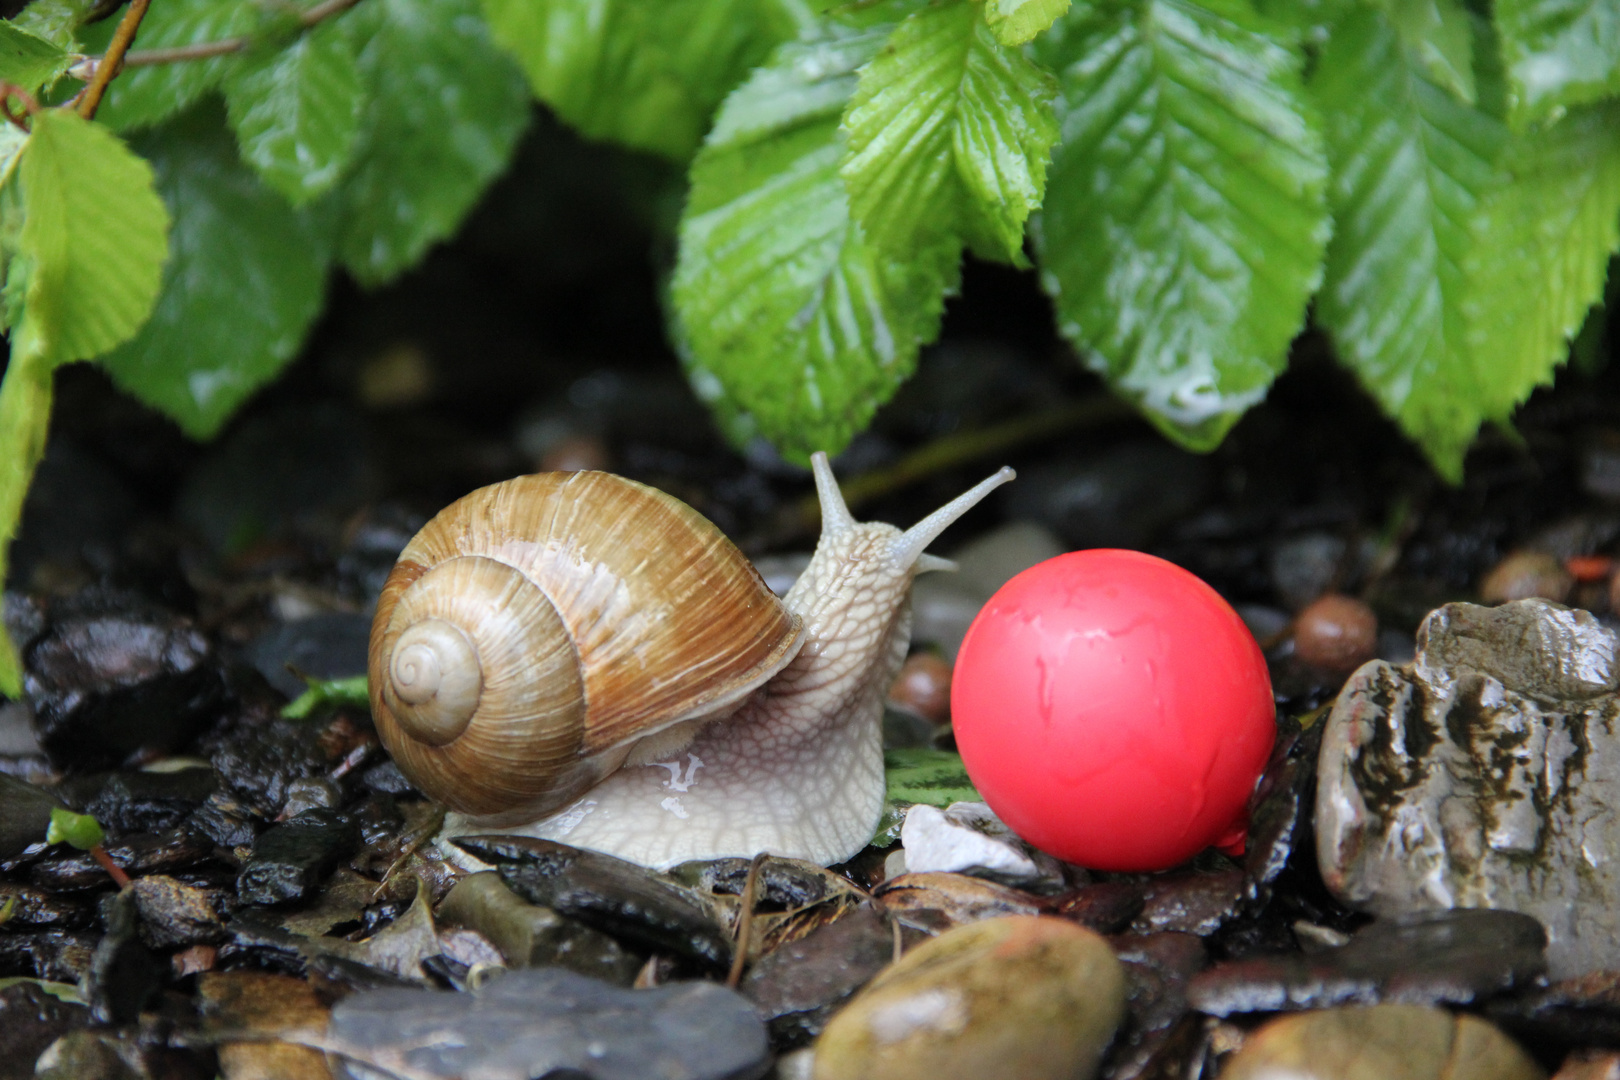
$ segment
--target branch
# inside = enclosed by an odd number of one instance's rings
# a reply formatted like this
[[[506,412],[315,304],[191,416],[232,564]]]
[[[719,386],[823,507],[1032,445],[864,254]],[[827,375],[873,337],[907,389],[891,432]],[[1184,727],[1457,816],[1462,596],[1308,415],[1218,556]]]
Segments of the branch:
[[[78,104],[78,114],[86,120],[93,119],[107,86],[120,69],[124,58],[149,7],[151,0],[132,0],[117,28],[104,57],[97,63],[94,76]]]
[[[206,59],[243,51],[256,41],[251,35],[169,48],[131,51],[123,58],[124,67],[144,67]],[[299,15],[298,23],[300,30],[306,30],[357,5],[361,0],[324,0]],[[86,59],[98,73],[105,57],[91,57]],[[110,47],[107,56],[113,55]]]

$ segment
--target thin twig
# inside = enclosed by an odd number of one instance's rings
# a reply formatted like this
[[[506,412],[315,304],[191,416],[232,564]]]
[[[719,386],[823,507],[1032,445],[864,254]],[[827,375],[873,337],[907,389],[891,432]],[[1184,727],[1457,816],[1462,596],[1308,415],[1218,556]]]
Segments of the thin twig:
[[[29,118],[39,111],[38,102],[28,90],[14,83],[0,81],[0,112],[8,122],[26,133],[30,131]],[[14,113],[12,106],[13,97],[22,103],[23,112],[21,115]]]
[[[243,51],[253,44],[255,39],[251,35],[176,47],[133,51],[124,58],[124,67],[144,67],[206,59]],[[325,0],[299,15],[298,22],[300,30],[306,30],[355,6],[361,0]]]
[[[754,908],[760,870],[764,861],[768,856],[766,852],[760,852],[753,857],[746,878],[741,900],[740,922],[734,949],[734,956],[726,982],[727,988],[735,989],[739,984],[746,961],[750,940]]]
[[[93,79],[80,98],[78,106],[79,115],[87,120],[93,119],[108,85],[121,68],[123,60],[150,5],[150,0],[132,0],[116,30],[105,55],[97,64]]]

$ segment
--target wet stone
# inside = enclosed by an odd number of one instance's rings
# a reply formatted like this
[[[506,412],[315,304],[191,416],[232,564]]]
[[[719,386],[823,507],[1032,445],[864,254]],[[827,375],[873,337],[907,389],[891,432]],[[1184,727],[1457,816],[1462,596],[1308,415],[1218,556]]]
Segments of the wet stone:
[[[0,976],[23,976],[58,982],[76,983],[89,968],[98,935],[89,932],[56,930],[30,932],[0,931]]]
[[[1052,908],[1052,913],[1068,919],[1098,933],[1109,934],[1126,930],[1142,911],[1145,903],[1145,892],[1139,884],[1124,880],[1117,880],[1086,885],[1056,899]]]
[[[558,966],[617,985],[630,986],[643,961],[620,946],[614,938],[571,919],[565,918],[550,908],[529,903],[510,890],[496,872],[484,872],[464,878],[454,886],[438,908],[438,917],[443,924],[471,928],[487,938],[500,952],[508,966],[516,968]]]
[[[752,1000],[769,1027],[774,1045],[780,1050],[803,1046],[820,1034],[831,1014],[863,985],[893,960],[894,932],[870,905],[862,905],[847,915],[773,951],[754,965],[738,989]]]
[[[324,613],[293,621],[278,623],[256,638],[247,648],[247,658],[272,686],[291,699],[302,693],[306,686],[288,667],[317,678],[341,678],[366,671],[371,622],[370,615],[344,613]]]
[[[325,778],[306,778],[292,781],[287,787],[287,797],[281,811],[283,818],[292,818],[310,809],[336,809],[342,804],[342,792],[337,784]]]
[[[214,845],[229,851],[241,847],[252,847],[257,831],[253,813],[226,794],[217,791],[207,799],[203,805],[188,818],[186,826],[189,831],[208,840]]]
[[[215,731],[202,741],[204,749],[229,793],[260,816],[274,818],[286,803],[290,785],[301,779],[323,777],[337,765],[347,751],[342,739],[333,737],[331,724],[326,728],[307,722],[294,722],[275,717],[273,707],[264,704]]]
[[[0,989],[0,1080],[20,1080],[34,1076],[35,1062],[42,1052],[62,1034],[89,1025],[89,1011],[85,1006],[60,1000],[33,983],[18,983]]]
[[[1026,888],[1036,887],[1061,888],[1063,881],[1061,868],[1053,858],[1038,852],[1015,834],[983,803],[956,802],[944,810],[921,803],[908,807],[901,833],[907,873],[947,872],[968,874]]]
[[[311,809],[261,834],[255,842],[252,855],[242,868],[237,879],[238,898],[243,904],[288,904],[306,899],[344,858],[353,852],[359,841],[359,830],[348,817],[331,810]]]
[[[201,767],[168,772],[115,772],[84,808],[84,812],[93,815],[104,827],[120,832],[162,832],[178,824],[201,805],[215,789],[216,783],[212,769]]]
[[[1455,1016],[1440,1009],[1406,1005],[1382,1005],[1373,1007],[1332,1009],[1276,1019],[1252,1035],[1221,1071],[1222,1080],[1504,1080],[1542,1080],[1545,1074],[1516,1043],[1486,1022],[1471,1016]]]
[[[152,875],[135,879],[131,887],[142,922],[142,937],[152,948],[167,949],[188,945],[216,943],[224,939],[224,927],[214,907],[219,894],[186,884],[164,875]]]
[[[333,1075],[348,1080],[373,1080],[376,1076],[455,1077],[474,1075],[491,1080],[525,1080],[545,1076],[606,1080],[748,1080],[765,1075],[771,1061],[765,1028],[747,999],[712,982],[689,982],[641,990],[619,989],[560,968],[511,972],[467,993],[391,990],[353,995],[334,1006],[327,1040],[338,1053]]]
[[[1550,1044],[1571,1047],[1596,1045],[1620,1046],[1620,972],[1600,971],[1553,983],[1543,989],[1499,999],[1486,1004],[1487,1015],[1506,1030],[1545,1045]]]
[[[1547,926],[1550,974],[1556,979],[1620,965],[1620,865],[1607,854],[1620,849],[1620,821],[1610,810],[1620,796],[1620,736],[1617,731],[1620,638],[1588,615],[1535,599],[1489,608],[1453,603],[1434,611],[1419,630],[1417,658],[1409,670],[1375,661],[1347,682],[1326,724],[1318,770],[1316,838],[1322,878],[1338,900],[1380,916],[1454,906],[1493,907],[1526,912]]]
[[[1188,1013],[1187,986],[1190,979],[1207,966],[1208,960],[1202,940],[1191,934],[1170,932],[1145,935],[1126,935],[1111,940],[1123,968],[1127,984],[1126,1021],[1105,1062],[1104,1075],[1111,1080],[1126,1080],[1152,1074],[1153,1063],[1165,1052],[1181,1019]]]
[[[41,927],[81,928],[91,925],[96,918],[93,906],[84,898],[61,894],[35,888],[23,884],[0,881],[0,911],[10,906],[10,915],[3,925],[12,929],[23,926]]]
[[[1125,977],[1107,941],[1064,920],[1044,917],[1008,917],[962,927],[916,947],[884,971],[832,1018],[816,1045],[813,1076],[819,1080],[973,1080],[991,1076],[1091,1078],[1124,1013]]]
[[[1183,932],[1202,936],[1212,933],[1237,914],[1244,900],[1247,886],[1245,875],[1241,869],[1166,875],[1150,879],[1146,884],[1143,909],[1131,925],[1135,933]]]
[[[940,873],[905,873],[889,879],[874,890],[874,894],[904,925],[932,933],[998,916],[1039,914],[1042,904],[1028,893],[989,881],[958,874]]]
[[[1316,777],[1316,767],[1323,727],[1319,722],[1303,732],[1295,720],[1286,717],[1279,724],[1271,756],[1250,800],[1249,829],[1244,856],[1244,868],[1250,879],[1264,889],[1279,877],[1287,866],[1301,835],[1310,835],[1309,800]]]
[[[1310,954],[1287,954],[1221,963],[1193,979],[1189,999],[1201,1012],[1216,1015],[1380,1003],[1468,1005],[1534,981],[1545,969],[1545,935],[1536,920],[1518,913],[1483,909],[1459,909],[1378,921],[1358,931],[1347,945]]]
[[[516,837],[458,837],[454,843],[477,858],[498,867],[503,880],[520,897],[645,949],[677,953],[719,968],[730,964],[731,942],[715,918],[714,910],[701,895],[676,883],[669,876],[617,858],[545,840]]]
[[[171,873],[196,866],[212,858],[212,846],[208,839],[183,826],[160,834],[140,833],[128,835],[105,843],[105,849],[112,860],[133,877],[153,873]],[[107,872],[95,858],[59,844],[58,853],[33,865],[29,872],[30,881],[40,887],[50,889],[96,888],[111,883]]]
[[[51,811],[61,805],[60,801],[46,789],[16,778],[0,774],[0,859],[14,858],[29,846],[42,841],[49,823]]]
[[[26,650],[24,692],[33,710],[41,746],[57,766],[84,769],[116,765],[140,748],[171,752],[189,741],[215,716],[225,700],[224,679],[206,638],[184,618],[162,610],[109,601],[110,609],[58,616]]]
[[[131,1040],[121,1039],[114,1035],[90,1031],[78,1031],[64,1035],[49,1046],[37,1061],[35,1075],[43,1080],[149,1080],[151,1074],[146,1068],[138,1049]]]

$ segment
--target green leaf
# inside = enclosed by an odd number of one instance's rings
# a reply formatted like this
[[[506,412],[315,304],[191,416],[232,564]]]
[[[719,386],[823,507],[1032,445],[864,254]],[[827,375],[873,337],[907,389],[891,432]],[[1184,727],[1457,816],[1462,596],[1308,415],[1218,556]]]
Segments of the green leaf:
[[[1602,300],[1609,257],[1620,244],[1620,105],[1613,102],[1577,108],[1552,127],[1513,140],[1501,165],[1505,181],[1484,197],[1474,219],[1475,242],[1464,259],[1466,338],[1475,368],[1480,372],[1480,395],[1473,404],[1486,419],[1504,420],[1535,386],[1548,383],[1592,305]]]
[[[52,809],[45,839],[48,844],[66,843],[80,850],[87,850],[101,843],[105,837],[104,830],[93,816],[86,814],[78,814],[64,808],[57,807]]]
[[[850,149],[842,170],[853,214],[873,246],[900,255],[954,233],[968,240],[981,255],[1020,263],[1025,220],[1042,203],[1048,157],[1059,132],[1050,107],[1057,88],[1051,75],[1020,53],[1000,44],[966,0],[920,10],[897,26],[884,50],[864,67],[843,121]]]
[[[77,30],[97,7],[98,0],[30,0],[11,21],[16,27],[52,43],[65,50],[73,50]]]
[[[695,390],[734,427],[751,427],[800,461],[818,448],[837,453],[914,368],[919,344],[937,334],[943,296],[955,286],[960,243],[951,239],[906,257],[888,257],[868,243],[852,219],[838,168],[845,152],[838,119],[855,87],[857,69],[882,47],[888,27],[861,31],[837,30],[823,41],[786,45],[728,98],[692,168],[692,187],[679,232],[679,253],[672,288],[682,349]]]
[[[52,398],[52,367],[44,362],[37,351],[24,354],[14,344],[5,373],[0,379],[0,583],[6,579],[9,547],[19,523],[28,486],[45,449]],[[23,677],[20,655],[4,627],[0,624],[0,694],[13,699],[21,698]]]
[[[221,82],[227,70],[240,61],[236,53],[198,60],[127,68],[112,81],[96,117],[120,132],[151,126],[183,110]],[[260,5],[239,0],[155,0],[142,22],[136,40],[136,49],[145,50],[191,46],[250,35],[258,28],[263,17]],[[96,26],[90,45],[103,49],[118,19],[109,19]]]
[[[1072,0],[984,0],[984,19],[999,42],[1008,46],[1020,46],[1032,40],[1047,29],[1070,8]]]
[[[363,87],[354,48],[342,25],[330,21],[305,32],[284,48],[249,57],[225,79],[229,119],[245,159],[269,185],[299,206],[334,186],[352,156],[364,106]]]
[[[100,355],[131,337],[149,316],[157,295],[167,244],[168,215],[154,189],[152,168],[109,131],[64,109],[43,109],[33,117],[33,128],[17,167],[24,219],[18,240],[19,252],[30,270],[12,343],[14,353],[36,351],[43,362],[51,366]]]
[[[339,253],[346,267],[365,285],[383,284],[419,260],[430,245],[452,233],[488,185],[505,168],[530,115],[528,95],[520,71],[491,42],[474,0],[370,0],[345,20],[366,41],[359,58],[369,100],[352,171],[336,192],[342,208]]]
[[[793,38],[801,25],[790,4],[762,0],[484,0],[484,8],[496,40],[520,60],[536,96],[583,134],[682,159],[696,148],[719,101],[778,43]]]
[[[0,81],[12,83],[32,93],[54,82],[71,64],[72,54],[65,48],[52,41],[36,35],[8,21],[0,21]]]
[[[1302,56],[1243,2],[1144,0],[1103,5],[1094,19],[1067,19],[1038,43],[1038,53],[1060,73],[1062,141],[1053,158],[1049,195],[1035,230],[1044,287],[1053,296],[1061,331],[1085,352],[1086,362],[1175,441],[1196,450],[1212,449],[1281,371],[1315,285],[1330,227],[1325,206],[1326,164],[1320,136],[1301,83]]]
[[[363,674],[344,678],[326,679],[306,678],[306,691],[282,708],[281,715],[289,719],[304,719],[317,712],[345,708],[369,710],[368,676]]]
[[[983,799],[971,782],[959,753],[929,748],[886,749],[884,753],[888,801],[892,802],[919,803],[944,808],[955,802],[979,802]]]
[[[156,166],[159,188],[174,217],[171,259],[164,276],[163,292],[150,321],[134,339],[103,359],[103,366],[123,389],[174,419],[193,438],[211,438],[247,397],[275,376],[297,352],[322,304],[330,247],[326,220],[293,209],[240,162],[216,108],[197,109],[141,139],[138,145]]]
[[[1373,0],[1382,10],[1404,46],[1417,61],[1430,79],[1469,104],[1474,103],[1476,91],[1473,64],[1473,30],[1470,16],[1460,0]]]
[[[1517,129],[1558,116],[1563,109],[1620,93],[1620,0],[1496,0],[1494,11],[1508,73],[1510,121]]]
[[[1501,123],[1431,82],[1400,45],[1397,35],[1375,10],[1355,10],[1335,28],[1321,56],[1313,86],[1322,109],[1334,171],[1331,197],[1336,227],[1316,308],[1318,319],[1334,338],[1339,355],[1445,477],[1459,479],[1465,452],[1481,420],[1495,411],[1488,385],[1495,376],[1470,355],[1465,339],[1463,263],[1470,251],[1470,220],[1492,184],[1507,134]]]

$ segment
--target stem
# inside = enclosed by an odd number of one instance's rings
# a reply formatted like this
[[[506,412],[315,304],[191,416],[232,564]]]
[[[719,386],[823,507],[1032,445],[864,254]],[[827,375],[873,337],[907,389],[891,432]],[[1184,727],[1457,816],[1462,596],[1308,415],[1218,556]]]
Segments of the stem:
[[[0,386],[0,580],[6,579],[8,547],[20,521],[24,499],[37,464],[44,454],[52,399],[52,373],[49,366],[39,361],[37,349],[29,347],[34,336],[21,326],[12,328],[13,349],[10,362]],[[0,694],[15,699],[21,696],[22,676],[20,657],[8,634],[0,626]]]
[[[79,102],[78,111],[80,116],[86,120],[93,119],[108,85],[121,68],[123,60],[150,5],[150,0],[132,0],[116,30],[105,55],[97,64],[94,76]]]
[[[251,36],[244,36],[184,46],[130,52],[124,59],[124,67],[142,67],[206,59],[243,51],[255,42]],[[299,15],[300,30],[306,30],[355,6],[361,0],[325,0]]]
[[[110,856],[102,844],[96,844],[89,849],[91,856],[108,872],[120,889],[128,888],[132,881],[127,874]]]

